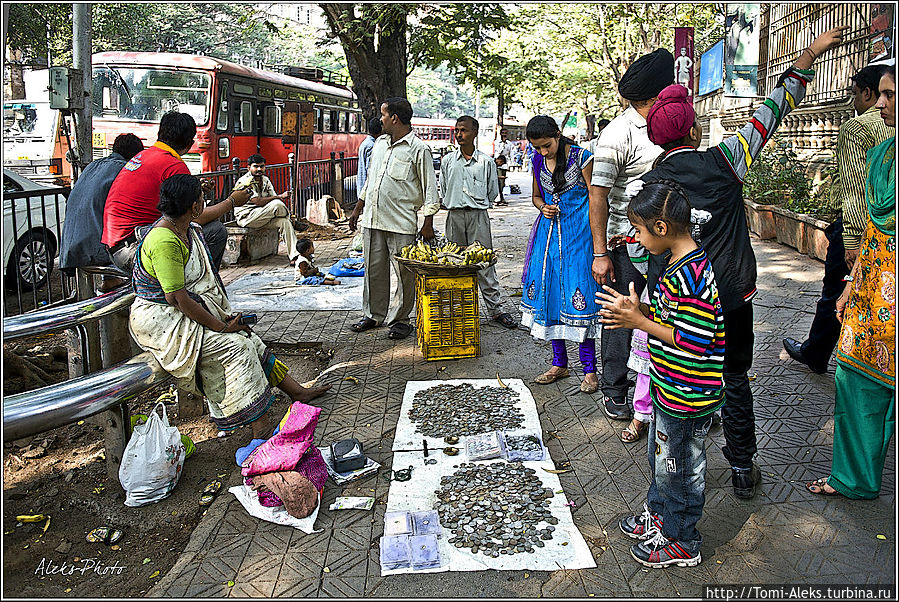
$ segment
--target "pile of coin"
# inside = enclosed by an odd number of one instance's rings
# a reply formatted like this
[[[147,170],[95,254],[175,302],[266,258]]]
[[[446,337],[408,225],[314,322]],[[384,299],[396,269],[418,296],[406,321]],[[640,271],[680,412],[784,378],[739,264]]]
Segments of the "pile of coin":
[[[551,539],[559,521],[550,513],[548,500],[554,496],[552,490],[544,487],[533,469],[524,467],[521,463],[498,462],[489,464],[462,463],[453,467],[458,469],[451,475],[441,478],[439,489],[435,491],[438,500],[436,506],[441,525],[453,534],[447,542],[457,548],[467,548],[472,554],[480,553],[492,558],[520,553],[533,553]]]
[[[514,404],[519,398],[519,394],[510,388],[492,387],[475,388],[469,382],[461,385],[440,384],[415,393],[408,418],[417,426],[417,431],[428,437],[444,437],[450,435],[472,435],[491,431],[520,428],[524,419],[523,415]]]

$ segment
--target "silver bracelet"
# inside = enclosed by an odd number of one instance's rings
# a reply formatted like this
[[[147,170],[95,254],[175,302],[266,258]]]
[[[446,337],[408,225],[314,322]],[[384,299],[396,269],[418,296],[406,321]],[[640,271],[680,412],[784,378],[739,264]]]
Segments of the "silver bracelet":
[[[594,258],[598,258],[605,257],[609,255],[609,252],[605,252],[601,253],[594,253],[593,256]]]

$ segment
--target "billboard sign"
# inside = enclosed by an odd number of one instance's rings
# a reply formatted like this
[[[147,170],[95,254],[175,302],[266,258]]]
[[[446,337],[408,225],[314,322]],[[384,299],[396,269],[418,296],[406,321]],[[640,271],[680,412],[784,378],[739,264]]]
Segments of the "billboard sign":
[[[674,34],[674,47],[673,54],[675,58],[674,69],[674,82],[685,87],[691,96],[693,93],[694,71],[693,67],[694,63],[694,49],[693,45],[694,35],[694,31],[692,27],[676,27]]]
[[[724,40],[721,40],[713,46],[702,55],[700,64],[699,87],[698,94],[702,95],[710,93],[723,88],[724,54]]]
[[[753,97],[757,95],[757,88],[759,53],[760,4],[728,4],[725,20],[725,94],[729,96],[746,97]]]

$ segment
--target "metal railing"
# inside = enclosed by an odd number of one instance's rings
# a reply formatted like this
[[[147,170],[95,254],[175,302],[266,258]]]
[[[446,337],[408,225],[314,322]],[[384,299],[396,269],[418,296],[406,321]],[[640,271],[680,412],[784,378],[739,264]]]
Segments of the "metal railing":
[[[31,190],[4,192],[4,216],[3,220],[4,242],[3,268],[5,275],[5,315],[21,313],[43,306],[50,306],[71,300],[74,294],[73,280],[58,270],[54,276],[53,271],[60,244],[65,211],[66,198],[70,191],[66,186]]]
[[[152,386],[165,381],[170,376],[149,352],[144,352],[115,366],[77,378],[31,391],[3,397],[3,431],[7,441],[34,435],[51,430],[112,409],[132,399]]]

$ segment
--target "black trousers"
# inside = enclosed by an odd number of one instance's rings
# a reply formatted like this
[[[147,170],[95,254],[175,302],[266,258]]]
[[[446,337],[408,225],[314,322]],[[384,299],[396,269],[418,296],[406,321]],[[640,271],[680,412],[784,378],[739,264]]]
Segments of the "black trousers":
[[[810,366],[817,368],[826,366],[829,361],[839,337],[841,325],[836,316],[836,302],[843,291],[845,284],[842,279],[849,273],[850,268],[845,261],[845,249],[842,236],[843,230],[842,218],[839,218],[824,231],[829,243],[825,260],[822,292],[817,304],[816,312],[808,336],[801,346],[802,355]]]
[[[726,443],[722,452],[733,468],[751,468],[753,457],[757,450],[752,392],[749,385],[748,372],[752,365],[754,337],[753,326],[753,307],[751,302],[747,302],[741,307],[724,313],[725,339],[724,376],[725,390],[725,403],[722,409],[722,425]]]
[[[602,374],[600,383],[603,394],[619,403],[625,402],[629,387],[634,383],[627,378],[628,374],[627,363],[631,347],[631,329],[616,329],[612,330],[603,330],[601,338],[601,350]],[[634,282],[637,295],[641,294],[646,284],[645,278],[633,265],[624,245],[610,251],[609,256],[615,272],[616,282],[611,285],[620,294],[629,294],[629,283]]]

